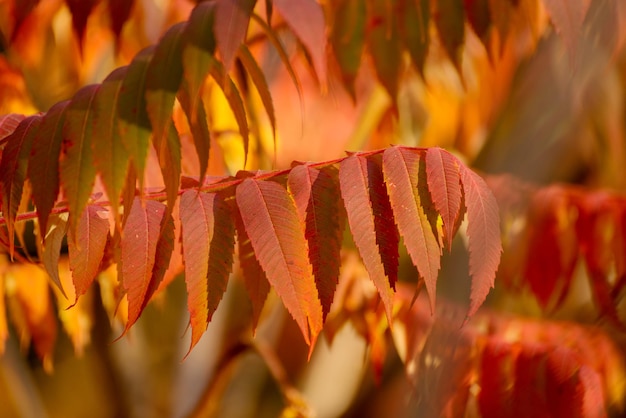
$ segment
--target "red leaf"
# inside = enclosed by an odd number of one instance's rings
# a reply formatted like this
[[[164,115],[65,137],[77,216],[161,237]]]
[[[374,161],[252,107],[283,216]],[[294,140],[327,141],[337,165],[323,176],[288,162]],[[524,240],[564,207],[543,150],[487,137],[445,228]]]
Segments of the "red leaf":
[[[239,57],[243,65],[255,86],[258,92],[272,127],[272,131],[275,137],[276,123],[275,114],[272,97],[266,80],[262,70],[248,49],[245,45],[241,45],[239,52]]]
[[[391,324],[393,299],[393,290],[397,279],[398,259],[398,235],[395,227],[393,215],[386,190],[380,166],[373,158],[362,157],[355,154],[341,161],[339,175],[341,193],[347,213],[347,217],[354,240],[370,277],[378,290],[385,308],[388,320]]]
[[[99,85],[89,85],[78,91],[67,106],[65,113],[65,120],[63,130],[63,141],[64,155],[60,163],[60,179],[63,186],[64,196],[67,200],[70,214],[70,229],[74,231],[91,194],[95,182],[96,172],[92,150],[93,120],[93,114],[92,109],[95,95],[98,89]]]
[[[110,20],[111,28],[112,29],[116,39],[117,44],[124,24],[128,19],[134,3],[134,0],[108,0],[108,8]]]
[[[12,15],[15,22],[14,23],[13,30],[11,38],[14,39],[18,32],[22,24],[26,18],[30,15],[33,10],[38,4],[40,0],[22,0],[18,1],[13,1],[12,4],[13,8],[12,11]]]
[[[234,226],[228,205],[222,195],[214,193],[203,193],[192,190],[188,190],[182,195],[180,203],[180,217],[182,229],[182,245],[188,297],[188,307],[190,314],[192,333],[191,349],[200,339],[226,290],[229,276],[232,268],[234,245]]]
[[[179,90],[177,96],[189,124],[196,153],[198,157],[200,170],[199,177],[199,184],[202,184],[207,171],[209,158],[211,141],[204,104],[200,101],[196,102],[196,107],[192,109],[192,102],[190,97],[188,88],[184,87]]]
[[[326,47],[325,24],[323,11],[320,5],[314,0],[272,0],[273,4],[305,47],[310,55],[317,75],[322,85],[326,86]]]
[[[38,212],[39,228],[43,237],[47,228],[47,221],[58,195],[59,189],[59,155],[61,151],[65,113],[69,101],[63,101],[52,106],[44,116],[34,141],[28,164],[28,177],[32,186],[33,200]]]
[[[20,114],[7,114],[0,116],[0,144],[2,144],[6,141],[3,141],[6,137],[10,135],[17,127],[21,121],[26,117]]]
[[[147,304],[159,288],[163,280],[170,265],[170,261],[175,247],[175,225],[173,217],[166,211],[161,221],[160,232],[155,253],[155,260],[150,281],[147,288],[142,309],[144,309]]]
[[[490,337],[482,351],[480,373],[480,392],[478,396],[478,405],[480,409],[481,416],[487,418],[505,416],[510,416],[513,411],[511,409],[511,396],[510,383],[513,377],[509,371],[514,360],[512,354],[511,345],[499,339]]]
[[[6,138],[7,143],[3,150],[0,162],[0,181],[2,193],[2,204],[3,216],[6,220],[9,237],[9,251],[12,258],[14,249],[14,224],[17,212],[22,196],[24,184],[26,177],[28,158],[35,137],[41,124],[41,116],[32,116],[23,120],[12,133]]]
[[[460,171],[465,198],[465,205],[467,209],[467,231],[468,239],[470,272],[472,279],[468,317],[474,314],[483,302],[493,285],[500,260],[502,249],[499,212],[495,198],[482,178],[461,164]]]
[[[546,394],[549,401],[548,406],[551,416],[584,417],[584,394],[585,396],[584,384],[581,380],[580,372],[581,364],[571,349],[558,346],[548,354],[546,365]]]
[[[59,262],[63,239],[66,235],[67,231],[67,214],[53,215],[48,224],[48,229],[43,241],[43,250],[41,256],[42,261],[46,271],[53,282],[60,290],[64,297],[68,298],[63,288],[59,274]]]
[[[287,191],[280,184],[270,181],[259,181],[247,178],[236,188],[236,201],[246,230],[257,258],[268,279],[299,326],[307,343],[313,346],[322,327],[322,309],[318,295],[311,265],[308,258],[308,246],[304,233],[304,227],[298,216],[295,203]]]
[[[418,188],[426,188],[426,185],[419,184],[418,180],[420,157],[417,152],[408,149],[392,147],[385,150],[383,157],[383,171],[391,204],[398,229],[403,238],[409,254],[420,275],[423,279],[428,293],[431,307],[431,313],[434,313],[436,296],[436,284],[440,263],[441,251],[431,225],[424,211]]]
[[[306,165],[300,165],[293,168],[289,174],[288,181],[289,189],[294,198],[300,219],[305,226],[305,236],[308,242],[309,250],[309,257],[320,298],[324,321],[330,309],[338,282],[341,257],[340,253],[344,227],[344,220],[340,201],[341,197],[337,179],[336,169],[330,168],[317,169]]]
[[[128,321],[126,327],[126,331],[136,322],[145,304],[149,285],[152,277],[158,240],[161,228],[161,222],[166,208],[162,203],[148,200],[142,203],[136,196],[125,224],[120,244],[121,250],[120,270],[122,276],[121,280],[124,288],[127,292],[128,302]]]
[[[82,51],[83,42],[88,18],[95,5],[97,4],[99,0],[65,0],[72,16],[72,26],[77,35],[80,47]]]
[[[444,242],[449,250],[451,250],[452,240],[456,231],[457,220],[460,215],[462,199],[462,193],[460,179],[459,165],[458,160],[446,151],[439,148],[429,148],[426,153],[426,166],[428,187],[434,204],[436,209],[441,215],[443,223]]]
[[[591,2],[590,0],[543,0],[543,3],[557,31],[562,38],[571,58],[574,59],[578,46],[578,41],[582,33],[582,29],[585,18]]]
[[[223,0],[216,3],[215,18],[215,37],[217,41],[217,46],[221,56],[226,72],[230,71],[234,62],[238,49],[244,43],[251,15],[257,0]]]
[[[512,410],[515,417],[524,418],[532,415],[541,416],[547,415],[547,400],[541,388],[541,382],[545,373],[544,370],[544,360],[546,356],[546,347],[531,341],[524,341],[515,362],[514,373],[513,401]]]
[[[79,296],[84,295],[89,288],[99,272],[100,265],[103,258],[106,245],[109,238],[109,224],[107,219],[100,213],[107,211],[103,208],[95,205],[89,205],[82,214],[78,222],[77,228],[68,232],[68,240],[69,266],[72,272],[72,276],[76,297],[74,303],[78,300]]]
[[[489,0],[464,0],[464,5],[468,20],[473,30],[483,43],[488,50],[489,48],[488,43],[487,43],[489,31],[492,23],[490,15]]]

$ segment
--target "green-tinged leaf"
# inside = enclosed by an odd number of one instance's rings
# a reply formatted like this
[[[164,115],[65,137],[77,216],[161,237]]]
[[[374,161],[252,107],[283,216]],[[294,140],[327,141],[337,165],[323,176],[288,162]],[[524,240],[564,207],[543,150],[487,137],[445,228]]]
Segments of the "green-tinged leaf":
[[[322,310],[308,254],[308,245],[304,233],[304,227],[299,218],[295,202],[284,187],[272,181],[259,181],[247,178],[236,188],[236,201],[246,230],[257,258],[269,281],[283,301],[286,307],[299,326],[307,343],[313,346],[322,327]]]
[[[420,160],[420,154],[412,150],[395,147],[386,149],[383,156],[383,170],[388,193],[398,229],[404,240],[405,245],[413,263],[424,281],[431,305],[431,313],[434,313],[436,298],[436,284],[440,265],[441,249],[435,236],[431,225],[425,213],[418,188],[427,188],[427,184],[420,184],[418,180]]]
[[[94,164],[98,171],[109,200],[117,226],[121,227],[119,212],[120,195],[124,186],[129,164],[129,155],[123,143],[120,132],[117,127],[117,119],[120,91],[122,87],[122,82],[129,67],[122,67],[113,71],[102,83],[96,94],[93,106],[94,113],[93,120],[93,138],[92,143]]]
[[[245,287],[249,297],[252,307],[252,329],[255,333],[266,300],[270,290],[270,285],[268,279],[254,253],[253,248],[240,215],[238,209],[234,207],[239,260]]]
[[[199,340],[205,330],[226,290],[229,276],[232,269],[234,246],[234,237],[235,229],[228,205],[222,195],[214,193],[203,193],[192,190],[188,190],[182,195],[180,205],[180,217],[182,229],[182,245],[188,297],[188,305],[192,330],[191,349]]]
[[[121,251],[120,268],[122,285],[127,293],[128,301],[128,321],[126,325],[126,331],[136,322],[146,303],[147,295],[154,269],[157,246],[161,229],[161,222],[167,208],[160,202],[149,200],[142,202],[139,197],[136,197],[126,221],[120,243]]]
[[[41,125],[41,116],[31,116],[21,121],[15,130],[6,138],[7,142],[3,150],[0,162],[0,182],[2,193],[2,214],[6,221],[7,225],[9,240],[9,251],[12,258],[14,251],[14,224],[17,214],[17,210],[21,200],[26,176],[29,153],[30,153],[34,138]]]
[[[152,274],[149,282],[141,309],[143,310],[152,297],[157,291],[163,280],[170,265],[170,261],[175,247],[175,223],[171,214],[166,211],[161,220],[160,232],[156,246],[155,255],[155,262],[152,270]]]
[[[215,61],[214,54],[216,47],[216,41],[213,34],[214,18],[214,2],[202,2],[196,6],[192,12],[184,32],[183,39],[184,44],[182,57],[183,63],[183,75],[186,82],[183,86],[188,90],[188,94],[190,102],[189,109],[191,109],[192,115],[191,119],[194,120],[198,117],[195,113],[200,106],[202,88],[209,73],[209,67]]]
[[[144,175],[152,127],[146,108],[147,104],[145,91],[147,70],[155,49],[153,45],[139,52],[128,67],[118,94],[117,115],[117,128],[135,170],[141,188],[143,184]]]
[[[394,20],[394,8],[390,6],[390,0],[373,0],[368,3],[368,16],[369,22],[367,34],[367,38],[368,46],[374,62],[374,65],[378,78],[389,94],[392,100],[395,101],[397,95],[399,78],[402,61],[402,52],[398,30],[398,26]],[[395,0],[391,4],[396,4]]]
[[[28,163],[28,177],[32,186],[33,200],[37,210],[41,236],[45,236],[48,218],[57,198],[59,190],[59,157],[62,145],[65,111],[69,101],[63,101],[52,106],[43,117],[34,140]]]
[[[365,38],[366,6],[366,2],[359,0],[340,0],[332,3],[334,20],[331,28],[330,39],[334,54],[341,70],[341,75],[345,86],[350,93],[353,99],[355,99],[354,83],[361,64],[361,59]]]
[[[72,25],[78,39],[81,50],[82,51],[83,42],[88,19],[94,7],[100,0],[65,0],[72,16]]]
[[[207,117],[203,102],[198,100],[195,104],[196,107],[192,109],[193,103],[191,99],[187,87],[182,87],[178,94],[178,99],[189,123],[194,145],[198,156],[200,169],[199,178],[199,184],[203,183],[208,167],[211,139],[207,121]]]
[[[322,86],[326,86],[326,42],[324,13],[319,3],[315,0],[272,0],[273,5],[283,17],[291,29],[306,48],[312,59],[314,68]]]
[[[76,296],[75,303],[81,295],[85,294],[93,282],[99,272],[101,262],[103,258],[106,245],[109,238],[109,224],[105,214],[107,209],[94,205],[89,205],[79,218],[77,228],[68,230],[68,243],[69,263]]]
[[[364,264],[381,297],[390,324],[392,319],[393,291],[397,279],[398,263],[398,237],[380,165],[374,158],[367,158],[355,154],[340,162],[339,175],[341,193],[344,203],[351,232]]]
[[[482,178],[465,166],[460,165],[460,176],[463,187],[465,205],[467,210],[467,229],[469,253],[469,269],[472,279],[468,317],[473,315],[478,309],[485,299],[490,290],[494,285],[495,276],[499,265],[502,251],[499,210],[495,198]]]
[[[429,30],[430,18],[430,0],[399,0],[398,5],[399,9],[396,17],[398,20],[398,28],[401,39],[404,46],[408,51],[414,66],[423,77],[423,71],[430,43],[430,34]]]
[[[290,171],[288,179],[289,190],[293,197],[302,223],[305,227],[305,236],[307,240],[309,249],[309,259],[312,266],[320,301],[324,320],[330,309],[338,282],[341,257],[340,253],[345,220],[343,211],[341,207],[341,195],[338,184],[337,171],[333,166],[320,169],[314,168],[307,165],[298,165]]]
[[[69,222],[69,229],[74,231],[91,194],[95,182],[96,170],[94,163],[92,146],[93,128],[93,108],[94,98],[99,86],[95,85],[89,85],[78,91],[67,106],[63,130],[63,157],[60,163],[60,178],[64,193],[64,197],[67,201],[70,215]]]
[[[463,4],[463,0],[438,0],[435,4],[434,20],[443,46],[446,52],[459,73],[461,75],[461,61],[462,55],[461,51],[465,38],[465,16]]]
[[[6,141],[3,141],[6,137],[10,135],[17,127],[22,120],[24,120],[25,116],[20,114],[16,114],[12,113],[13,114],[0,115],[0,146]]]
[[[252,12],[257,0],[221,0],[216,3],[215,10],[215,25],[214,30],[217,43],[217,47],[220,53],[222,61],[227,72],[232,68],[238,50],[245,40]]]
[[[178,197],[178,191],[180,183],[181,167],[181,146],[179,136],[173,124],[171,124],[168,129],[169,133],[166,137],[159,139],[153,137],[153,139],[165,185],[167,198],[168,214],[170,214]]]
[[[67,222],[68,218],[67,214],[51,215],[43,242],[44,243],[41,256],[41,260],[49,276],[53,282],[61,292],[63,296],[67,298],[60,279],[58,266],[59,262],[62,245],[67,232],[68,226]]]
[[[452,245],[452,240],[456,232],[457,222],[461,212],[462,194],[458,160],[446,151],[439,148],[429,148],[426,153],[425,161],[426,167],[428,188],[430,192],[435,207],[442,217],[443,225],[444,242],[446,247],[450,250]]]
[[[108,0],[108,9],[110,20],[111,28],[115,36],[117,45],[119,42],[119,38],[121,34],[123,26],[128,19],[131,11],[134,4],[135,0]]]
[[[182,22],[171,27],[160,40],[148,65],[146,72],[145,89],[146,108],[153,131],[153,139],[156,144],[163,142],[169,134],[169,127],[173,124],[172,117],[174,102],[182,80],[183,69],[182,64],[182,36],[186,23]]]
[[[272,97],[265,77],[261,69],[247,47],[245,45],[241,45],[239,52],[239,57],[242,63],[258,92],[272,127],[272,132],[275,139],[276,131],[276,120]]]

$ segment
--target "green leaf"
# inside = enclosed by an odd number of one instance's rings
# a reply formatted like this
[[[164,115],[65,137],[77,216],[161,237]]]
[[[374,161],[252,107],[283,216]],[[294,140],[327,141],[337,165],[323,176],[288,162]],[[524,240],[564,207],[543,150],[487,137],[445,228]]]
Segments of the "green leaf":
[[[398,29],[403,45],[408,51],[413,64],[424,79],[424,67],[430,43],[430,34],[429,30],[430,16],[430,0],[399,0],[398,5],[399,9],[396,16],[398,20]]]
[[[402,52],[398,30],[398,26],[394,20],[394,11],[389,5],[389,0],[373,0],[368,3],[368,14],[371,24],[367,36],[368,46],[374,62],[374,65],[378,78],[389,94],[392,100],[395,101],[398,90],[398,83],[402,60]]]
[[[361,58],[365,40],[366,2],[359,0],[343,0],[331,3],[332,7],[336,8],[333,13],[334,21],[331,27],[330,40],[336,58],[340,68],[343,81],[345,86],[348,90],[354,100],[356,99],[354,87],[354,83],[361,64]]]

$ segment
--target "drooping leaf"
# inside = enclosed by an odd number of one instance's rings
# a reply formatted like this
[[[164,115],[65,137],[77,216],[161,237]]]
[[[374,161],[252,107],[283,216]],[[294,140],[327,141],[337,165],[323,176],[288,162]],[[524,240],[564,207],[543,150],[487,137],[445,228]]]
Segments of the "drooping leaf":
[[[283,17],[291,29],[306,48],[312,59],[316,73],[322,85],[326,86],[326,48],[325,23],[323,11],[320,5],[316,0],[272,0],[273,5]]]
[[[529,416],[538,411],[546,411],[549,400],[546,399],[541,387],[541,382],[545,374],[544,369],[545,346],[532,342],[525,342],[515,360],[512,409],[517,417],[524,417]],[[490,406],[485,405],[487,409]]]
[[[91,194],[96,176],[92,146],[93,128],[93,110],[94,98],[99,86],[95,85],[89,85],[78,91],[66,108],[63,132],[63,150],[64,156],[60,163],[60,179],[63,186],[64,196],[68,203],[70,215],[69,226],[71,230],[75,230],[78,222]]]
[[[146,80],[147,70],[155,50],[153,45],[142,50],[136,55],[126,71],[118,95],[116,123],[118,130],[136,173],[140,187],[142,187],[148,152],[150,136],[152,127],[147,111],[146,91]]]
[[[364,264],[379,293],[386,311],[387,319],[391,322],[392,315],[393,291],[397,279],[398,259],[398,236],[394,222],[393,214],[385,187],[383,176],[380,165],[372,158],[367,158],[355,154],[341,161],[340,165],[339,174],[341,193],[344,203],[351,232]]]
[[[223,0],[216,3],[215,12],[215,36],[217,43],[217,47],[220,53],[226,72],[230,71],[234,62],[238,50],[245,40],[246,35],[251,15],[257,0]]]
[[[72,16],[72,25],[78,39],[80,48],[82,49],[87,22],[88,18],[97,2],[100,0],[65,0]]]
[[[59,190],[59,156],[62,144],[65,113],[69,101],[64,101],[56,104],[50,108],[44,116],[33,142],[33,146],[28,163],[28,177],[32,186],[33,200],[37,210],[41,236],[45,236],[47,228],[47,220],[57,198]]]
[[[318,169],[305,165],[298,165],[291,170],[288,177],[289,191],[293,196],[301,221],[305,227],[305,236],[307,240],[309,249],[309,259],[312,266],[322,308],[324,321],[330,309],[338,282],[341,257],[340,253],[345,219],[341,209],[341,199],[336,170],[330,167]]]
[[[221,193],[204,193],[193,190],[188,190],[181,196],[180,209],[180,215],[182,230],[182,245],[184,258],[185,278],[187,284],[188,302],[192,332],[191,349],[199,340],[225,292],[232,267],[234,248],[234,236],[235,230],[229,207]]]
[[[202,101],[197,101],[193,110],[191,106],[194,104],[191,99],[187,88],[183,86],[180,90],[177,97],[185,114],[190,127],[193,141],[196,151],[198,157],[200,170],[199,177],[199,183],[202,184],[208,167],[211,140],[207,120],[206,112]]]
[[[119,42],[119,38],[121,34],[123,26],[128,19],[133,6],[135,0],[108,0],[108,9],[111,27],[116,39],[116,44],[120,43]]]
[[[5,280],[8,267],[9,263],[7,257],[3,255],[4,256],[0,256],[0,355],[3,355],[5,350],[5,345],[9,335],[8,322],[7,323],[5,289],[6,285]]]
[[[94,136],[92,141],[94,164],[97,169],[110,202],[111,208],[118,227],[120,226],[119,207],[120,196],[123,188],[128,170],[129,160],[129,155],[125,147],[116,121],[118,113],[119,99],[122,82],[129,67],[120,67],[112,72],[102,83],[96,94],[93,106],[94,113],[93,122],[93,132]]]
[[[170,261],[175,247],[175,224],[171,213],[166,210],[161,220],[160,231],[156,245],[155,256],[155,260],[150,280],[148,284],[143,304],[141,308],[143,310],[152,297],[156,293],[160,286],[170,265]]]
[[[398,30],[398,26],[394,21],[394,11],[390,6],[389,0],[373,0],[368,3],[368,14],[369,22],[367,34],[368,47],[373,59],[375,68],[378,78],[389,94],[392,100],[396,99],[402,59],[402,53]]]
[[[545,378],[546,392],[546,397],[550,400],[548,403],[549,412],[551,416],[565,416],[574,417],[595,416],[604,416],[604,414],[600,415],[584,415],[584,383],[580,376],[581,365],[576,357],[575,353],[567,347],[560,346],[555,348],[552,352],[548,353],[546,364],[546,374]]]
[[[420,159],[419,153],[403,148],[392,147],[385,150],[383,157],[383,170],[388,193],[398,229],[403,238],[412,261],[424,281],[431,305],[431,313],[434,313],[436,297],[436,284],[440,263],[441,251],[431,225],[424,211],[418,191],[418,187],[427,187],[419,183],[418,179]]]
[[[2,206],[3,216],[7,223],[9,243],[9,251],[12,258],[14,249],[14,223],[16,218],[17,210],[21,200],[24,184],[26,177],[28,159],[31,149],[33,141],[41,124],[41,116],[32,116],[21,121],[15,130],[7,138],[7,143],[3,150],[0,162],[0,182],[2,193]]]
[[[136,322],[144,306],[155,263],[155,258],[161,226],[162,219],[166,209],[162,203],[156,201],[148,200],[141,202],[140,198],[136,197],[126,221],[120,243],[121,253],[120,263],[121,279],[123,287],[127,292],[128,302],[128,321],[126,325],[126,331]]]
[[[472,279],[468,317],[476,312],[493,286],[502,251],[500,228],[500,220],[497,201],[482,178],[462,164],[460,170],[467,212],[467,229],[469,253],[470,274]]]
[[[334,54],[341,70],[341,75],[345,86],[351,94],[353,99],[355,99],[354,83],[361,63],[361,59],[365,38],[366,8],[366,2],[358,0],[343,0],[332,3],[334,22],[331,27],[330,40]]]
[[[3,144],[5,142],[3,140],[8,136],[16,129],[19,124],[25,117],[24,115],[12,113],[0,116],[0,144]]]
[[[261,69],[247,47],[245,45],[241,45],[239,51],[239,57],[243,65],[255,86],[258,92],[270,122],[274,137],[276,133],[276,120],[272,97],[265,77]]]
[[[280,184],[270,181],[259,181],[247,178],[236,188],[236,202],[256,256],[268,279],[299,326],[307,343],[313,346],[322,327],[322,310],[308,254],[308,245],[304,233],[304,227],[300,221],[294,200]]]
[[[58,267],[62,245],[67,232],[67,214],[52,215],[48,224],[48,229],[44,238],[41,259],[46,271],[53,282],[65,297],[67,297],[62,285],[59,275],[59,271]]]
[[[430,0],[399,0],[398,5],[399,9],[396,17],[398,20],[398,31],[404,46],[409,52],[412,62],[415,67],[423,77],[423,70],[428,52],[430,41],[429,25],[430,21]]]
[[[509,371],[514,360],[510,344],[499,339],[492,338],[487,341],[486,346],[482,349],[480,373],[480,385],[481,389],[478,398],[478,405],[480,409],[481,416],[488,418],[509,415],[515,412],[511,410],[511,400],[512,392],[510,388],[511,373]]]
[[[435,207],[441,215],[443,223],[444,242],[447,248],[451,250],[452,240],[456,232],[455,228],[461,211],[462,195],[461,184],[459,176],[459,167],[458,160],[447,152],[439,148],[428,148],[425,159],[427,176],[428,187]]]
[[[491,26],[490,5],[488,0],[464,0],[465,10],[468,22],[485,47],[489,50],[488,39],[489,30]]]
[[[181,148],[180,139],[177,131],[173,124],[170,124],[168,128],[168,135],[160,139],[153,137],[154,143],[159,161],[164,180],[167,198],[168,214],[171,214],[174,205],[177,199],[181,173]]]
[[[590,0],[542,0],[545,8],[557,31],[562,38],[572,60],[576,53],[578,41],[582,33],[582,29],[585,18],[591,2]]]
[[[443,46],[450,59],[455,66],[460,75],[461,73],[461,51],[465,38],[465,16],[463,4],[463,0],[438,0],[435,4],[434,20]]]
[[[68,231],[68,243],[69,265],[75,290],[75,304],[79,297],[86,293],[99,272],[100,265],[104,255],[106,244],[109,238],[109,223],[102,213],[106,210],[98,205],[89,205],[82,214],[78,223],[77,228]]]
[[[24,20],[30,15],[33,10],[38,4],[40,0],[21,0],[12,2],[12,14],[14,22],[13,30],[11,38],[14,39],[19,31]]]

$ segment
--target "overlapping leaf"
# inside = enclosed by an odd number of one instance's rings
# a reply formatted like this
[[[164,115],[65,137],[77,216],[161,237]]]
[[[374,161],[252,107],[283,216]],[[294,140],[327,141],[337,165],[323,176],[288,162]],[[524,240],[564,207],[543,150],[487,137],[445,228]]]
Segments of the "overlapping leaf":
[[[222,61],[227,72],[231,69],[240,46],[244,42],[252,12],[257,0],[225,0],[217,2],[215,13],[215,36]]]
[[[26,116],[19,114],[7,114],[0,116],[0,144],[2,144],[4,139],[8,136],[16,129],[19,124]]]
[[[397,16],[398,20],[398,29],[402,42],[409,53],[413,64],[423,77],[423,70],[429,48],[430,38],[429,28],[430,18],[430,2],[427,0],[398,0],[399,8]]]
[[[66,235],[68,226],[68,218],[67,214],[52,215],[43,241],[43,248],[40,249],[40,257],[46,271],[53,282],[66,298],[66,295],[59,274],[59,262],[63,241]]]
[[[341,74],[344,84],[355,100],[354,82],[361,64],[361,59],[365,38],[366,2],[358,0],[342,0],[344,1],[333,2],[334,12],[334,22],[331,27],[330,40],[334,54],[341,69]]]
[[[398,90],[398,85],[402,55],[401,45],[399,39],[398,26],[394,20],[394,10],[390,7],[388,0],[374,0],[367,3],[369,7],[368,12],[372,23],[367,34],[368,47],[373,58],[377,76],[389,94],[392,100],[395,100]]]

